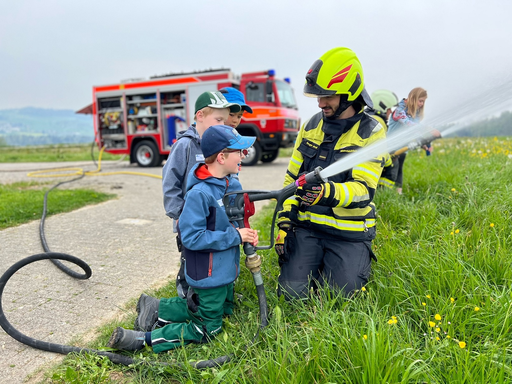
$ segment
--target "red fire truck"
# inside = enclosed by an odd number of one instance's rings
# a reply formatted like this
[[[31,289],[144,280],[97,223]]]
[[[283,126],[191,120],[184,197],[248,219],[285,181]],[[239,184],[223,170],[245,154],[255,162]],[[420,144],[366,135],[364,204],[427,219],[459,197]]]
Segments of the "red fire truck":
[[[258,137],[242,164],[253,165],[260,161],[271,162],[276,159],[280,148],[292,146],[297,136],[300,123],[294,92],[287,79],[277,79],[273,70],[244,74],[237,76],[228,69],[221,69],[183,74],[173,74],[152,77],[148,80],[138,79],[124,81],[117,84],[93,87],[93,104],[78,113],[93,113],[95,140],[100,148],[105,147],[105,151],[114,154],[130,154],[130,162],[143,167],[159,166],[167,156],[178,132],[187,128],[193,121],[195,100],[202,92],[229,87],[236,87],[245,95],[246,102],[253,110],[253,114],[246,114],[238,128],[239,134]]]

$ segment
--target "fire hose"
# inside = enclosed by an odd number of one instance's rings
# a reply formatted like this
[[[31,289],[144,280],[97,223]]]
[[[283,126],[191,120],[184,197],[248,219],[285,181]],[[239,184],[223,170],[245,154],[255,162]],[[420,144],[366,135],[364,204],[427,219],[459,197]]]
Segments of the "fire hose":
[[[425,145],[430,146],[427,144],[429,144],[433,141],[438,139],[441,138],[441,134],[438,130],[433,130],[428,138],[423,138],[417,141],[413,141],[408,144],[408,145],[398,149],[391,153],[392,156],[395,157],[400,155],[408,151],[408,150],[412,150],[416,149]],[[427,150],[427,156],[429,156],[431,151]]]

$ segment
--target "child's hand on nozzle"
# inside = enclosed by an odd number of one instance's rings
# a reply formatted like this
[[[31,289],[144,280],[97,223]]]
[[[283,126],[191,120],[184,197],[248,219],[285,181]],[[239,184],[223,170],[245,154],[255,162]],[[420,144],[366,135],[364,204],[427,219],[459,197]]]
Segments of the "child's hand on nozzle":
[[[256,230],[249,228],[237,228],[240,234],[243,243],[247,242],[255,246],[258,244],[258,234]]]

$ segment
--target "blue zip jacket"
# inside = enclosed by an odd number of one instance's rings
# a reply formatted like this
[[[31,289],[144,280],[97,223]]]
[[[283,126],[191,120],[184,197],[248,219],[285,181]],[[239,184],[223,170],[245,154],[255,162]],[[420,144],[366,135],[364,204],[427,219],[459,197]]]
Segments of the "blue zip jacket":
[[[239,276],[241,237],[234,224],[229,221],[222,200],[225,193],[242,189],[240,182],[231,175],[222,179],[216,178],[211,175],[204,164],[197,164],[191,171],[187,179],[187,192],[185,196],[185,204],[178,223],[178,229],[184,249],[185,263],[185,274],[187,282],[191,287],[204,288],[212,288],[226,285],[231,283]]]

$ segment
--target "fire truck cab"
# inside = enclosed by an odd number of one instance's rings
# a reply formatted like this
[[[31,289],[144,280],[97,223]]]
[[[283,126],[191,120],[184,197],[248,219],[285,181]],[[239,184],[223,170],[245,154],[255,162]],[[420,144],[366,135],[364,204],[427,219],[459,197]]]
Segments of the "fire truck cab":
[[[292,146],[296,138],[300,124],[298,112],[293,90],[288,81],[275,78],[275,74],[273,70],[244,74],[237,76],[228,69],[222,69],[182,74],[173,74],[152,77],[148,80],[140,79],[127,80],[116,84],[93,87],[93,104],[81,111],[90,110],[93,115],[95,138],[96,143],[107,152],[115,154],[128,154],[131,162],[143,167],[159,166],[166,159],[180,131],[186,130],[194,120],[194,103],[198,96],[205,91],[218,90],[228,86],[238,88],[245,96],[246,102],[253,110],[253,114],[245,113],[241,123],[237,129],[242,135],[255,136],[257,140],[242,163],[245,165],[255,165],[258,161],[271,162],[278,156],[279,148]]]

